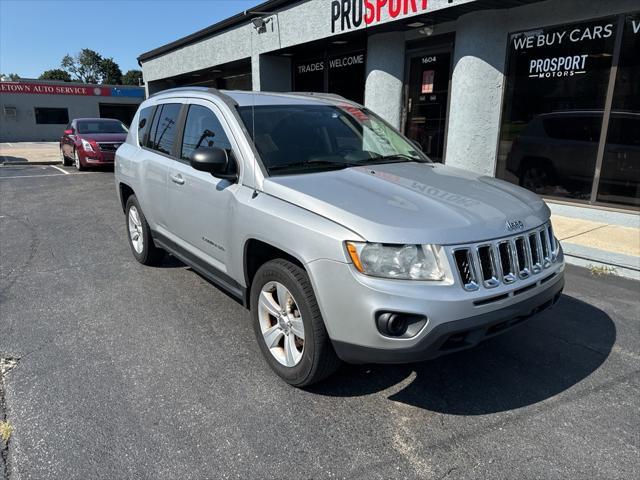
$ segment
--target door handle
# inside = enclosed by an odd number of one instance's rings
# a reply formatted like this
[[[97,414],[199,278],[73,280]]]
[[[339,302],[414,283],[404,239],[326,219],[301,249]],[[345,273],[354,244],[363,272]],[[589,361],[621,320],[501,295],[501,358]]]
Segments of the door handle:
[[[185,182],[185,181],[181,174],[178,174],[174,176],[170,176],[171,181],[179,185],[183,185]]]

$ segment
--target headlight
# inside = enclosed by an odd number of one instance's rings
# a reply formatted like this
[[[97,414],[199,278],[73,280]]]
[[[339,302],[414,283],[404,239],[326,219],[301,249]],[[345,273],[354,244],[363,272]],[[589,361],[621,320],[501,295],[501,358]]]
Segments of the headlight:
[[[410,280],[443,280],[445,275],[440,263],[438,252],[440,247],[432,245],[387,245],[376,243],[346,242],[348,253],[356,268],[363,274],[379,277]]]
[[[87,141],[83,139],[82,138],[81,142],[84,150],[89,152],[93,152],[94,150],[91,144]]]

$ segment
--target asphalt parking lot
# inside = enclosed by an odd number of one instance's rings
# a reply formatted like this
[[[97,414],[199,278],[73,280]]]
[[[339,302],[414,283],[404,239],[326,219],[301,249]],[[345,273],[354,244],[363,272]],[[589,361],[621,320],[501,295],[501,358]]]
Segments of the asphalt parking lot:
[[[69,167],[0,166],[0,357],[18,360],[4,380],[4,413],[13,429],[3,473],[11,479],[60,479],[347,478],[351,479],[430,478],[636,478],[640,469],[640,284],[612,276],[594,277],[587,270],[568,266],[565,294],[556,307],[523,326],[468,351],[426,363],[403,366],[347,366],[325,383],[301,391],[290,387],[273,375],[262,359],[244,308],[171,256],[158,269],[137,265],[130,252],[111,171],[78,173]]]

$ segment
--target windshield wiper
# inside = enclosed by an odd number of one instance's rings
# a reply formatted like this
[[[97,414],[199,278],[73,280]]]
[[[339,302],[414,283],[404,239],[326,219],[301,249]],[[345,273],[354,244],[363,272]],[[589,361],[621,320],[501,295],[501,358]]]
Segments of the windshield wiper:
[[[343,168],[362,166],[362,164],[350,162],[327,160],[316,159],[314,160],[297,162],[285,164],[271,166],[268,170],[273,171],[311,167],[316,167],[329,166]]]
[[[413,157],[409,155],[399,153],[397,154],[387,155],[375,157],[372,160],[377,163],[386,163],[397,162],[397,163],[409,161],[411,162],[426,163],[431,163],[425,160]]]

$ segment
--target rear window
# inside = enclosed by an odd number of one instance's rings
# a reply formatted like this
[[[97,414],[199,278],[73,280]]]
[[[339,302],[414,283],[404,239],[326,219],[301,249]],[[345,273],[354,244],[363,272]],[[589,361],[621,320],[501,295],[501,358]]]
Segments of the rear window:
[[[147,141],[146,136],[150,129],[152,120],[153,113],[155,109],[155,105],[151,107],[147,107],[141,110],[139,117],[138,126],[138,141],[140,145],[145,145]]]
[[[126,127],[119,120],[79,120],[77,123],[77,131],[81,134],[112,134],[127,133],[128,131]]]
[[[150,133],[147,146],[152,149],[168,155],[171,154],[176,134],[178,117],[181,109],[181,104],[162,104],[157,107]]]

